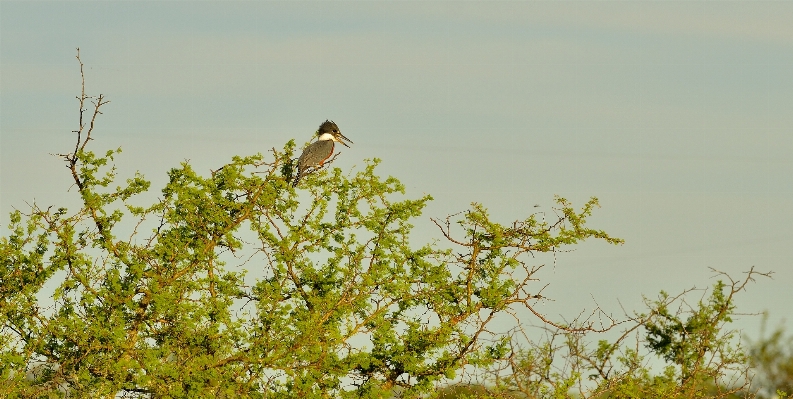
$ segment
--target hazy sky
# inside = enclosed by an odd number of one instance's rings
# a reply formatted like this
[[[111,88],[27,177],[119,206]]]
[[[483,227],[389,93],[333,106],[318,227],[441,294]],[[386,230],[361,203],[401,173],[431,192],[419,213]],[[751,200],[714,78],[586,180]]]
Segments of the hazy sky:
[[[123,147],[118,163],[123,178],[140,169],[158,188],[165,182],[165,172],[187,158],[203,172],[226,163],[233,156],[264,152],[293,138],[303,144],[326,118],[333,119],[354,143],[333,165],[347,170],[371,157],[383,158],[381,173],[394,175],[407,185],[409,198],[431,193],[435,200],[416,224],[418,237],[438,237],[428,218],[464,210],[472,200],[485,204],[496,219],[505,223],[551,207],[555,193],[581,204],[592,195],[602,202],[590,225],[627,240],[621,247],[593,241],[559,257],[557,265],[542,274],[553,302],[543,305],[544,311],[569,318],[597,303],[610,312],[621,314],[618,301],[628,309],[641,309],[641,296],[712,285],[710,266],[738,275],[752,266],[776,272],[774,280],[760,280],[738,299],[739,311],[770,311],[773,322],[793,316],[793,2],[175,2],[26,2],[1,1],[0,10],[0,224],[8,225],[8,212],[34,200],[43,205],[77,204],[62,160],[49,154],[69,151],[77,121],[78,68],[74,48],[81,47],[89,94],[104,93],[109,100],[91,146],[96,150]],[[742,317],[738,325],[754,332],[760,319]]]

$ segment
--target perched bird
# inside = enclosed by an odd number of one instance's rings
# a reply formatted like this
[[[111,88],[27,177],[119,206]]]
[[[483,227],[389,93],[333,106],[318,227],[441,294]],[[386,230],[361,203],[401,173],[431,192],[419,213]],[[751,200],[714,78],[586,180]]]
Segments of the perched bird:
[[[334,150],[334,142],[338,142],[348,147],[350,146],[342,140],[354,143],[343,135],[337,126],[333,121],[327,120],[319,126],[317,133],[318,139],[303,150],[303,151],[297,162],[297,173],[292,186],[296,187],[300,180],[309,169],[321,167],[326,160],[330,158]]]

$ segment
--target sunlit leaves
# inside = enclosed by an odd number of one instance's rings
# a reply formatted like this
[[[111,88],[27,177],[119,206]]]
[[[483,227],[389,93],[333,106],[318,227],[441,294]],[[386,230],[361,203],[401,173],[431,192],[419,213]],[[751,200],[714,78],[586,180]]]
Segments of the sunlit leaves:
[[[455,220],[463,233],[444,231],[450,247],[410,243],[410,233],[430,198],[404,199],[404,186],[395,178],[376,175],[377,158],[350,172],[327,167],[306,175],[297,189],[292,189],[289,170],[295,143],[291,142],[271,156],[238,157],[205,177],[186,162],[170,170],[159,200],[149,205],[140,205],[151,184],[137,174],[123,185],[111,188],[117,174],[111,163],[120,150],[98,156],[84,149],[67,156],[84,207],[75,211],[32,208],[30,215],[12,214],[11,234],[0,241],[2,248],[2,360],[13,365],[20,392],[34,395],[60,388],[88,396],[139,393],[162,397],[319,397],[338,396],[379,397],[396,389],[408,397],[422,394],[443,378],[451,378],[466,364],[482,368],[507,354],[507,336],[484,342],[484,332],[493,315],[528,299],[520,289],[530,280],[512,274],[526,266],[524,254],[553,251],[592,236],[619,243],[601,231],[585,228],[585,220],[597,203],[594,199],[577,212],[562,198],[556,222],[537,221],[535,215],[507,226],[491,221],[486,209],[477,203]],[[60,271],[53,294],[54,305],[46,312],[38,312],[36,295]],[[28,381],[23,378],[24,366],[39,361],[47,371]],[[258,278],[246,278],[246,269]]]

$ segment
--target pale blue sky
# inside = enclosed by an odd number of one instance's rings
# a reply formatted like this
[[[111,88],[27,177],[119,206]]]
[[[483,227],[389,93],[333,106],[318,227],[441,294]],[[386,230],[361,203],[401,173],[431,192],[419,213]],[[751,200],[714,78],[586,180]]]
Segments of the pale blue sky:
[[[418,237],[437,236],[428,218],[464,210],[471,201],[483,202],[504,223],[548,207],[557,193],[581,204],[590,196],[599,196],[602,204],[591,224],[627,241],[621,248],[592,241],[561,257],[543,276],[555,301],[542,306],[547,312],[571,317],[596,303],[619,315],[618,299],[627,309],[639,309],[641,296],[712,284],[710,266],[735,274],[752,266],[776,272],[775,279],[757,282],[739,301],[740,311],[771,311],[772,320],[793,318],[793,2],[297,2],[0,2],[0,8],[0,223],[7,225],[9,211],[34,199],[41,205],[77,203],[61,160],[48,154],[68,151],[75,125],[79,76],[74,47],[81,47],[89,93],[104,93],[111,101],[100,120],[93,149],[124,147],[117,164],[125,177],[138,169],[160,187],[169,168],[188,158],[203,172],[223,164],[232,156],[264,152],[293,138],[302,144],[325,118],[333,119],[355,144],[333,165],[347,169],[371,157],[383,158],[381,173],[395,175],[407,185],[411,198],[430,192],[436,199],[416,224]],[[741,318],[740,325],[754,331],[760,319]]]

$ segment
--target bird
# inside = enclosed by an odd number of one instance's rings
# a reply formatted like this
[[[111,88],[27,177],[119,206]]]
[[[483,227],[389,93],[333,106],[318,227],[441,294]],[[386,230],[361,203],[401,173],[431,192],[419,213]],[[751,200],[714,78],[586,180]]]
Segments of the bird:
[[[309,169],[321,167],[332,155],[335,147],[334,142],[338,142],[349,148],[350,146],[342,140],[345,140],[353,144],[355,144],[343,135],[334,121],[326,120],[319,127],[316,133],[318,140],[311,144],[304,149],[297,162],[297,174],[293,183],[293,187],[297,186],[301,177],[303,177]]]

